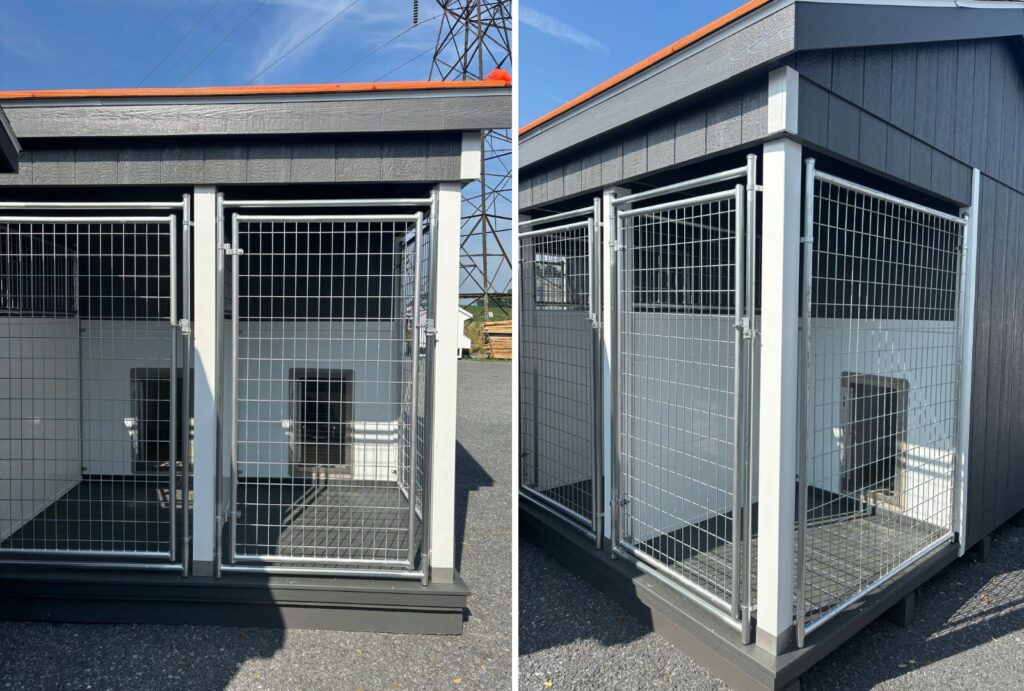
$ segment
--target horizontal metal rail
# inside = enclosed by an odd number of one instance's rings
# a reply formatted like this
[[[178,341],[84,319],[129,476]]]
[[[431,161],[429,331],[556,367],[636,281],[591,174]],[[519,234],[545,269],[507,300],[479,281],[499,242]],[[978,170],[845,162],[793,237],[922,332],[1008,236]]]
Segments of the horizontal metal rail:
[[[223,200],[223,207],[228,208],[297,208],[330,207],[338,208],[347,207],[399,207],[422,206],[429,207],[432,199],[428,198],[394,198],[372,199],[315,199],[293,200]]]
[[[407,570],[339,569],[329,568],[274,566],[270,565],[262,566],[244,566],[224,564],[220,568],[222,572],[262,573],[275,575],[341,576],[385,579],[389,578],[398,579],[418,580],[422,579],[424,574],[421,570],[411,571]]]
[[[90,557],[130,558],[149,559],[161,559],[168,560],[173,558],[170,551],[165,552],[155,551],[120,551],[86,550],[34,549],[14,549],[0,548],[0,563],[6,563],[7,560],[3,559],[3,555],[44,555]]]
[[[839,604],[833,607],[832,611],[809,624],[805,628],[805,635],[809,634],[843,612],[850,606],[860,601],[868,594],[876,590],[926,557],[931,553],[951,543],[954,534],[950,532],[927,546],[906,560],[897,567],[874,582],[856,593]]]
[[[239,222],[277,222],[282,221],[305,222],[358,222],[362,221],[373,222],[378,221],[387,222],[396,221],[413,222],[417,220],[417,214],[396,214],[390,215],[373,214],[369,215],[235,215]]]
[[[0,564],[0,571],[6,566],[33,566],[66,568],[94,570],[99,569],[134,570],[155,571],[176,571],[180,572],[184,570],[184,566],[180,563],[144,562],[133,563],[119,562],[98,562],[76,561],[44,560],[15,560],[1,559]]]
[[[0,201],[0,209],[7,210],[49,210],[70,209],[93,210],[164,210],[184,208],[185,203],[184,199],[173,202],[38,202]]]
[[[386,560],[333,558],[323,557],[300,557],[276,555],[236,555],[234,557],[235,562],[244,563],[253,563],[272,564],[285,563],[308,564],[345,564],[408,567],[408,560]]]
[[[626,210],[618,211],[617,215],[620,219],[657,212],[722,201],[735,199],[736,193],[734,189],[694,197],[682,199],[655,205]]]
[[[835,176],[825,173],[815,169],[815,178],[880,200],[889,202],[956,223],[966,225],[967,220],[959,216],[950,214],[888,194],[884,192]]]
[[[715,616],[732,629],[740,631],[742,627],[742,622],[732,617],[730,613],[717,604],[719,600],[700,587],[676,573],[669,570],[661,563],[635,551],[627,545],[621,543],[612,550],[615,555],[629,561],[646,574],[651,575],[707,612]]]
[[[520,493],[525,494],[527,498],[537,503],[543,504],[558,514],[561,514],[560,519],[570,518],[580,523],[588,529],[593,529],[593,521],[585,516],[552,500],[541,493],[528,487],[520,486]]]
[[[611,202],[613,206],[620,206],[624,204],[630,204],[647,199],[698,188],[726,181],[747,177],[747,167],[743,166],[732,169],[666,186],[615,198]]]
[[[589,216],[593,214],[594,210],[594,206],[589,206],[578,209],[525,220],[518,223],[518,227],[528,227],[550,222],[554,222],[580,216]],[[520,233],[521,237],[524,234]]]
[[[585,220],[577,222],[551,227],[529,231],[521,232],[517,235],[521,238],[540,236],[569,230],[573,230],[588,227],[591,221]]]
[[[172,216],[133,216],[127,217],[123,216],[109,217],[87,216],[0,216],[0,222],[23,223],[80,223],[100,225],[114,223],[137,223],[170,222],[177,217]]]

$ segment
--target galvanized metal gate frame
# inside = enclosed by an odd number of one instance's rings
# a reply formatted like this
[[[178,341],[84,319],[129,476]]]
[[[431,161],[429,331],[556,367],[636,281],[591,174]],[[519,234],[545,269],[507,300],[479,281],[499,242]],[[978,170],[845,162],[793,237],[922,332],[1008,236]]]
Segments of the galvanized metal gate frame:
[[[179,571],[186,576],[190,569],[191,529],[191,460],[190,439],[192,408],[190,389],[192,340],[191,333],[192,291],[190,246],[191,228],[191,195],[185,194],[180,202],[0,202],[0,222],[103,224],[108,223],[150,223],[167,224],[169,237],[169,314],[170,336],[169,367],[171,379],[169,390],[169,415],[168,512],[169,547],[167,551],[56,550],[52,549],[22,550],[0,550],[0,560],[6,564],[108,569],[159,570]],[[180,475],[174,459],[178,456],[176,431],[179,426],[185,448]],[[177,530],[177,493],[180,486],[183,517],[181,535]],[[181,367],[183,401],[178,401],[175,373]],[[178,258],[180,251],[182,264],[181,274],[182,300],[178,305]],[[123,212],[119,215],[100,215],[95,212]],[[181,233],[178,227],[178,212],[182,216]],[[57,212],[42,217],[36,212]],[[179,349],[182,356],[183,367],[179,363]],[[27,215],[14,215],[18,212],[31,212]],[[14,559],[5,558],[9,553]]]
[[[675,590],[716,616],[740,633],[744,643],[752,642],[754,600],[751,550],[753,493],[752,478],[753,391],[756,372],[753,365],[754,326],[756,321],[755,294],[757,259],[757,158],[749,154],[747,165],[654,189],[612,199],[610,245],[614,250],[611,263],[612,285],[611,363],[612,369],[612,506],[613,554],[628,559],[643,571],[659,578]],[[736,216],[734,297],[735,357],[733,431],[735,442],[732,495],[733,528],[731,598],[727,601],[717,597],[660,561],[639,550],[626,538],[624,516],[631,489],[624,487],[622,384],[622,318],[624,283],[623,276],[628,267],[631,239],[626,236],[625,219],[639,214],[678,209],[734,199]],[[733,188],[692,196],[685,195],[690,191],[722,185],[737,180]],[[638,207],[638,202],[680,195],[676,200]]]
[[[817,170],[815,158],[807,158],[804,167],[801,299],[800,333],[800,427],[798,431],[798,469],[795,606],[796,645],[799,649],[805,646],[807,636],[865,597],[956,539],[954,519],[959,509],[961,484],[960,425],[957,419],[952,432],[953,448],[950,455],[953,460],[949,528],[945,533],[843,601],[837,602],[826,612],[809,624],[805,600],[807,584],[808,495],[809,481],[808,460],[809,410],[813,397],[813,331],[811,323],[813,299],[813,282],[812,259],[815,247],[816,198],[815,183],[820,181],[851,193],[858,194],[907,209],[916,214],[930,216],[962,229],[957,268],[957,293],[954,300],[955,320],[955,341],[958,352],[962,345],[963,318],[965,289],[964,256],[969,219],[966,213],[959,217]],[[953,410],[960,416],[961,376],[958,361]]]
[[[574,230],[586,230],[588,249],[588,315],[592,330],[591,348],[592,426],[594,437],[592,441],[591,499],[590,516],[584,515],[525,485],[520,475],[519,490],[520,497],[588,535],[599,550],[603,547],[603,514],[604,480],[602,450],[599,431],[602,425],[601,366],[601,296],[602,292],[601,271],[602,261],[601,224],[599,220],[601,212],[601,198],[595,198],[592,206],[525,220],[519,223],[517,238],[521,245],[533,238],[548,237]],[[533,421],[533,449],[520,449],[518,463],[520,471],[523,458],[531,457],[540,464],[539,448],[538,405],[534,399]],[[524,308],[525,294],[536,295],[534,287],[522,285],[520,292],[520,317]],[[535,395],[539,388],[538,373],[535,368],[531,373]],[[525,282],[521,247],[519,281]],[[524,419],[521,413],[525,404],[520,393],[520,422]],[[521,334],[525,326],[525,320],[520,318],[518,326]]]
[[[398,561],[361,561],[357,564],[350,560],[286,558],[271,556],[240,555],[237,551],[238,419],[238,327],[239,258],[242,253],[239,244],[239,223],[252,221],[351,222],[403,221],[415,224],[415,263],[413,315],[419,315],[421,267],[420,251],[424,229],[435,230],[437,200],[435,192],[428,198],[233,200],[218,196],[217,244],[221,267],[226,257],[231,257],[231,324],[232,362],[229,374],[231,385],[230,402],[232,423],[230,427],[231,453],[221,461],[229,467],[218,469],[215,575],[225,572],[253,572],[288,575],[351,576],[367,578],[417,579],[426,585],[429,581],[427,532],[430,520],[429,501],[429,464],[430,436],[426,438],[424,459],[427,464],[423,494],[420,542],[416,542],[413,528],[417,517],[414,487],[409,493],[409,541],[406,560]],[[421,324],[417,316],[414,320],[412,343],[419,343],[423,337],[427,344],[427,366],[430,373],[436,338],[432,323]],[[352,209],[391,208],[402,213],[362,213],[296,214],[288,209]],[[417,399],[419,357],[414,351],[410,407],[414,407]],[[432,298],[436,293],[436,252],[432,252],[429,265],[433,275],[428,279]],[[225,242],[225,213],[231,213],[231,242]],[[414,451],[410,457],[410,478],[417,477],[417,458]],[[223,314],[227,298],[221,288],[219,314]],[[411,437],[416,438],[416,416],[413,410]],[[226,338],[217,338],[222,356]],[[246,210],[272,210],[248,214],[241,213]],[[230,477],[226,487],[221,486],[224,475]],[[427,387],[433,387],[432,377],[427,376]],[[433,310],[437,300],[431,299],[429,309]],[[223,398],[219,397],[218,410],[222,410]],[[416,565],[417,554],[422,557],[418,569]],[[225,525],[229,544],[224,544]],[[428,388],[426,401],[433,399]],[[424,208],[431,214],[428,220]]]

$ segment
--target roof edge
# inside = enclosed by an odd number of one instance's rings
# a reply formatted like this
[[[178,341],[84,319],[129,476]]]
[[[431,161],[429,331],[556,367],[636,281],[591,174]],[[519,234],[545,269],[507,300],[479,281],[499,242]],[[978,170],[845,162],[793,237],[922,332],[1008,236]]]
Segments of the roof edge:
[[[575,98],[520,128],[519,134],[523,135],[588,101],[635,75],[692,45],[753,12],[775,1],[776,0],[748,0],[747,2],[719,18],[689,34],[586,91]]]
[[[89,98],[192,97],[255,95],[295,95],[316,94],[464,90],[511,87],[511,80],[503,78],[492,73],[491,78],[482,80],[452,81],[421,81],[311,84],[193,87],[161,87],[126,89],[115,88],[99,89],[15,90],[9,91],[0,91],[0,101]]]

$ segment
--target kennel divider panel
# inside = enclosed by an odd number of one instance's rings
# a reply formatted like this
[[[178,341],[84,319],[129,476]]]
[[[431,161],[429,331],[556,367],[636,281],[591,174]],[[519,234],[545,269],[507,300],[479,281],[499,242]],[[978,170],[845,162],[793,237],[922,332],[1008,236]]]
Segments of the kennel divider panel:
[[[806,636],[852,604],[954,539],[953,518],[959,469],[960,380],[966,220],[817,170],[811,158],[805,168],[801,368],[803,380],[798,501],[796,611],[797,646],[804,646]],[[879,411],[874,421],[856,419],[859,411]],[[896,456],[864,460],[872,451]],[[858,448],[851,448],[848,433],[855,432]]]
[[[601,200],[595,200],[594,206],[519,223],[520,261],[519,335],[520,380],[520,495],[589,534],[599,547],[603,543],[601,514],[603,475],[599,438],[600,402],[600,234],[597,220]]]
[[[0,511],[3,525],[0,554],[6,561],[109,567],[181,569],[177,561],[176,498],[175,433],[156,442],[169,446],[167,476],[136,475],[133,468],[130,370],[134,367],[170,372],[175,369],[179,336],[176,311],[177,265],[177,216],[105,216],[97,215],[3,216],[2,289],[6,325],[4,369],[11,396],[5,403],[7,476]],[[67,322],[77,344],[62,357],[56,351],[71,335],[49,334],[40,338],[21,332],[19,327],[56,321]],[[131,205],[81,204],[79,209],[175,209],[184,207],[182,202]],[[15,407],[23,414],[27,400],[31,418],[47,431],[16,431]],[[18,211],[35,211],[72,205],[18,203]],[[175,430],[176,409],[169,400],[167,430]],[[67,457],[62,461],[48,458],[47,449],[54,452],[63,445]],[[158,325],[170,323],[169,340]],[[77,376],[71,377],[67,366],[77,365]],[[79,432],[73,439],[69,431],[77,425]],[[14,459],[27,450],[30,458]],[[37,449],[44,455],[40,469]],[[101,562],[86,562],[82,559],[107,559]],[[119,419],[107,419],[118,410]],[[53,427],[62,424],[64,435]]]
[[[417,381],[410,376],[422,327],[417,322],[420,269],[419,251],[423,227],[423,213],[342,215],[237,215],[233,216],[232,338],[233,343],[231,495],[229,560],[235,569],[309,568],[309,572],[389,575],[421,577],[415,569],[419,532],[413,492],[401,488],[403,478],[418,479],[410,433],[415,425],[409,412],[417,397]],[[288,421],[272,410],[290,405],[282,392],[275,392],[274,362],[353,369],[354,455],[351,477],[321,472],[302,488],[272,459],[273,449],[287,446]]]

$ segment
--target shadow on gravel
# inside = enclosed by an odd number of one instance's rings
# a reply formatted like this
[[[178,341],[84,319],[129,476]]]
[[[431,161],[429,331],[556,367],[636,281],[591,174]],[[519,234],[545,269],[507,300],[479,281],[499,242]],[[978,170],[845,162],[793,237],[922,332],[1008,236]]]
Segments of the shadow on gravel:
[[[457,441],[456,448],[455,526],[455,568],[461,572],[469,502],[471,493],[480,489],[494,486],[494,479],[480,464],[461,442]]]
[[[1024,529],[1006,526],[992,534],[993,545],[989,562],[978,563],[968,554],[919,589],[915,622],[904,629],[884,620],[874,622],[831,656],[809,671],[802,679],[802,689],[836,688],[841,678],[841,687],[849,689],[867,689],[902,676],[909,672],[986,645],[1003,636],[1024,630]],[[978,650],[977,655],[988,655],[984,650]]]

